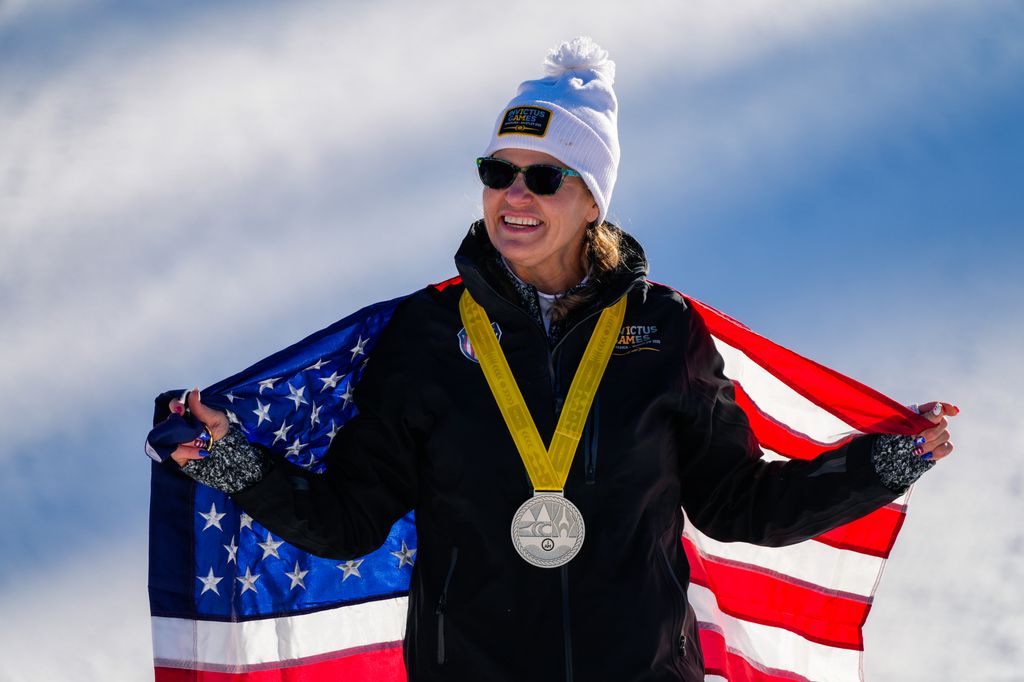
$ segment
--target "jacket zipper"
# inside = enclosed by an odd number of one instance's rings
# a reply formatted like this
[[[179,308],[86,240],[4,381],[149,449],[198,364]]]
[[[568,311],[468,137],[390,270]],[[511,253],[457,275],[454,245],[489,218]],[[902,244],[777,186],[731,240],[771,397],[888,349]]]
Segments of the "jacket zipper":
[[[445,632],[445,614],[447,602],[447,593],[453,575],[457,560],[458,552],[458,547],[453,547],[451,556],[449,569],[445,579],[435,612],[437,616],[437,626],[438,630],[437,639],[437,663],[440,665],[446,663]]]
[[[675,615],[678,631],[678,647],[677,652],[680,658],[686,658],[686,645],[687,639],[683,631],[687,609],[686,594],[675,573],[664,548],[659,541],[657,545],[660,554],[662,558],[667,572],[681,600],[681,605],[677,606]],[[682,611],[682,616],[678,615],[680,610]]]
[[[565,675],[566,682],[573,682],[573,661],[570,613],[568,571],[568,565],[562,565],[560,569],[561,575],[563,618],[564,651],[565,659]]]
[[[593,404],[585,426],[583,437],[584,441],[585,473],[585,484],[592,485],[596,483],[596,465],[598,450],[600,403],[600,394],[595,394]]]

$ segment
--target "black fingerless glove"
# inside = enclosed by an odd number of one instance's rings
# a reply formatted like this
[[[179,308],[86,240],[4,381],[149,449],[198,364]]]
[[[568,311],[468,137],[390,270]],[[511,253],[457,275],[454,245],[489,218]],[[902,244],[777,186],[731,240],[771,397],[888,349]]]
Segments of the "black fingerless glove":
[[[935,464],[935,460],[926,460],[913,452],[915,446],[913,437],[890,434],[881,434],[876,437],[872,450],[872,463],[884,485],[894,492],[902,493],[924,473]]]
[[[258,482],[272,466],[271,458],[263,449],[253,446],[236,426],[232,425],[226,435],[212,444],[207,457],[195,460],[190,460],[181,470],[198,482],[226,493],[235,493]]]

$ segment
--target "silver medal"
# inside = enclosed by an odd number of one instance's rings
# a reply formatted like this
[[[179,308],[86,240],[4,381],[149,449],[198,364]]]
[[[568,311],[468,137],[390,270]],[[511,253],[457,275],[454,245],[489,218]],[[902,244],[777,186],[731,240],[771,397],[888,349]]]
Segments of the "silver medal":
[[[582,546],[585,533],[584,520],[578,508],[560,493],[536,493],[533,497],[524,502],[514,515],[511,530],[512,541],[517,552],[527,563],[544,568],[552,568],[564,565],[574,558]]]

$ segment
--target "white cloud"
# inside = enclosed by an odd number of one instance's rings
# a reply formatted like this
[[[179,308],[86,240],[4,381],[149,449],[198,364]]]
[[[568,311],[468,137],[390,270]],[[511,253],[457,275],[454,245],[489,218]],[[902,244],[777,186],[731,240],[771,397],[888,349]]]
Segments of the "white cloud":
[[[153,678],[145,575],[146,557],[144,536],[133,535],[88,556],[81,556],[53,564],[53,568],[21,573],[11,588],[0,595],[4,605],[4,617],[0,623],[0,637],[4,654],[0,659],[0,679],[10,682],[32,682],[40,680],[140,680]]]

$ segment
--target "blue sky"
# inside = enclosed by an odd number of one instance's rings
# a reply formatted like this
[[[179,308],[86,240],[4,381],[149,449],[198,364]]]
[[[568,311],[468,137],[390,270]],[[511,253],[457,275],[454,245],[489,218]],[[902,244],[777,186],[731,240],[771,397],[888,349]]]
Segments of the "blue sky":
[[[444,3],[122,3],[93,0],[0,3],[0,401],[0,461],[6,473],[0,481],[0,598],[9,624],[0,628],[0,678],[138,679],[148,674],[149,642],[144,589],[148,463],[141,450],[153,394],[168,387],[211,383],[365,304],[451,276],[451,256],[470,221],[479,215],[479,187],[471,164],[518,82],[537,75],[546,49],[575,34],[592,34],[617,62],[623,160],[610,214],[643,242],[654,276],[726,311],[763,333],[907,402],[943,397],[965,408],[953,434],[959,451],[921,483],[868,626],[867,679],[979,679],[1006,676],[1023,665],[1024,537],[1010,521],[1023,513],[1020,446],[1003,443],[1016,426],[1014,380],[1022,377],[1024,206],[1024,7],[1017,2],[817,2],[649,3],[600,10],[592,3],[525,3],[514,17],[495,8]],[[973,661],[957,656],[951,640],[982,653]],[[56,625],[45,610],[64,610]]]

